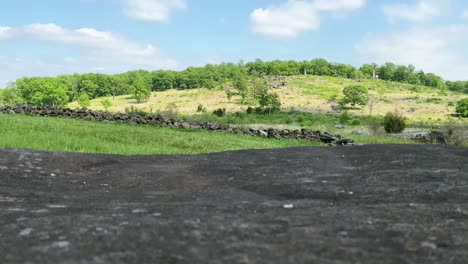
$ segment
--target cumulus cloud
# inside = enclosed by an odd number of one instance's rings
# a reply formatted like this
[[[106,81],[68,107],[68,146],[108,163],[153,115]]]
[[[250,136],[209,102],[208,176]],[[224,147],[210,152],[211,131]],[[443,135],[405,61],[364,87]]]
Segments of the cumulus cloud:
[[[343,11],[350,10],[359,9],[365,6],[367,1],[363,0],[316,0],[314,3],[315,7],[319,10],[326,11]]]
[[[0,38],[4,38],[8,37],[11,33],[11,28],[9,27],[4,27],[0,26]]]
[[[400,3],[394,4],[384,5],[382,8],[383,13],[385,14],[387,18],[390,23],[394,23],[400,20],[405,20],[415,22],[419,22],[427,20],[432,17],[440,15],[440,11],[433,3],[425,1],[421,1],[414,4],[398,4]]]
[[[463,52],[455,48],[450,44],[468,40],[466,36],[468,32],[467,26],[451,26],[449,27],[424,29],[420,28],[414,28],[409,30],[397,32],[390,32],[368,33],[356,44],[355,49],[364,61],[368,62],[370,61],[378,63],[393,62],[405,65],[412,64],[421,69],[427,72],[432,72],[440,75],[449,80],[463,79],[467,79],[468,66],[467,59]]]
[[[124,14],[132,18],[143,21],[154,22],[166,22],[168,21],[173,10],[183,10],[187,8],[186,0],[125,0]]]
[[[468,9],[467,9],[463,11],[462,14],[462,18],[464,19],[468,19]],[[1,28],[0,31],[1,32]],[[1,33],[0,34],[1,36]]]
[[[164,68],[175,68],[176,64],[174,61],[161,58],[159,50],[154,46],[150,44],[142,44],[131,41],[117,34],[92,28],[67,29],[55,24],[30,24],[24,26],[15,28],[5,27],[0,27],[0,34],[10,38],[30,37],[36,39],[73,46],[78,48],[87,55],[94,59],[103,61],[107,60],[118,61],[138,65],[145,67]]]
[[[251,31],[259,33],[269,35],[288,37],[294,37],[298,34],[304,31],[316,29],[320,27],[320,20],[313,4],[305,1],[289,1],[284,4],[279,6],[274,6],[264,9],[262,8],[254,10],[250,16],[252,25],[251,26]]]
[[[295,37],[301,33],[306,31],[315,30],[320,27],[320,17],[323,12],[347,12],[364,7],[367,1],[363,0],[317,0],[313,1],[299,0],[289,0],[283,4],[270,6],[266,8],[259,8],[254,10],[250,15],[251,30],[256,33],[278,37]]]

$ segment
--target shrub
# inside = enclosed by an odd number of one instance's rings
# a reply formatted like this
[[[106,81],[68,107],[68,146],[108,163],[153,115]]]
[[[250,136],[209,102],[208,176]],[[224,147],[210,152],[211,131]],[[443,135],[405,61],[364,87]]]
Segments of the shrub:
[[[103,107],[106,110],[104,111],[108,111],[108,109],[112,106],[112,102],[108,99],[103,99],[105,100],[101,101],[101,103]]]
[[[197,112],[202,113],[206,113],[207,111],[206,107],[205,107],[201,104],[199,104],[197,108]]]
[[[465,130],[462,125],[454,121],[447,121],[449,122],[445,123],[443,127],[441,132],[447,137],[448,144],[454,145],[457,146],[462,146],[464,143],[466,139]]]
[[[431,103],[438,104],[442,102],[442,99],[438,98],[428,98],[427,100],[426,98],[426,103]]]
[[[81,108],[88,108],[90,105],[90,101],[89,97],[86,93],[82,93],[79,97],[78,100],[78,104],[79,104]]]
[[[454,102],[450,102],[449,101],[448,106],[451,107],[455,106],[455,103]]]
[[[126,114],[133,115],[147,116],[149,114],[143,109],[141,109],[136,107],[132,105],[133,106],[127,107],[126,106],[125,110],[124,110]]]
[[[457,102],[456,112],[458,113],[463,117],[468,117],[468,98],[466,98],[461,100]]]
[[[214,111],[213,110],[213,114],[219,117],[224,117],[226,114],[226,109],[224,108],[222,109],[220,108],[218,109]]]
[[[375,119],[372,119],[370,123],[369,124],[369,133],[374,136],[380,136],[383,132],[381,124],[382,123]]]
[[[347,111],[346,111],[342,113],[339,117],[340,124],[344,125],[348,124],[351,120],[352,118]]]
[[[359,119],[354,119],[351,123],[352,126],[357,126],[361,125],[361,123]]]
[[[255,111],[255,109],[251,107],[248,107],[246,111],[247,114],[253,114]]]
[[[397,110],[393,111],[395,112],[388,112],[384,118],[383,124],[384,128],[387,133],[400,133],[404,131],[406,127],[406,117],[405,117]]]

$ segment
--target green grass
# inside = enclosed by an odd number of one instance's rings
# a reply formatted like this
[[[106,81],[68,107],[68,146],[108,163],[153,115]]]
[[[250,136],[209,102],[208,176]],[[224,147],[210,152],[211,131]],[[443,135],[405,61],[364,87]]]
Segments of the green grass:
[[[320,143],[290,140],[267,139],[217,132],[171,129],[152,126],[140,126],[125,124],[96,122],[58,118],[36,117],[17,115],[0,115],[0,148],[23,148],[54,151],[98,153],[131,155],[144,154],[189,154],[208,153],[232,150],[249,149],[266,149],[299,146],[323,146]]]

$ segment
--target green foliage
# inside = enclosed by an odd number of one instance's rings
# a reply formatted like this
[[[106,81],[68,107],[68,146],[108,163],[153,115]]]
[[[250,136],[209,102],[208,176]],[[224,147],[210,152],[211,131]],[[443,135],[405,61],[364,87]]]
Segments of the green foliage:
[[[400,133],[404,131],[406,127],[406,121],[407,119],[397,110],[393,111],[395,112],[388,112],[385,116],[383,122],[384,128],[387,133]]]
[[[112,102],[108,99],[105,99],[101,101],[101,104],[105,110],[105,111],[109,111],[107,110],[112,106]]]
[[[354,86],[349,86],[345,88],[344,87],[343,93],[344,97],[340,100],[340,105],[344,106],[350,103],[353,108],[357,105],[365,106],[367,103],[368,98],[369,94],[368,95],[368,90],[366,87],[359,85],[352,85]]]
[[[197,112],[200,113],[206,113],[207,111],[206,107],[205,107],[201,104],[199,104],[197,108]]]
[[[85,108],[85,109],[89,107],[90,105],[90,101],[89,97],[86,93],[82,93],[79,97],[78,100],[78,104],[79,104],[81,108]]]
[[[339,117],[340,124],[346,125],[347,124],[351,121],[352,117],[351,116],[347,111],[344,111]]]
[[[396,81],[415,85],[417,91],[422,86],[429,86],[444,91],[448,90],[457,92],[468,93],[468,81],[445,82],[441,77],[434,74],[415,70],[413,65],[405,66],[389,63],[379,66],[375,64],[366,64],[358,69],[350,65],[329,62],[323,59],[315,59],[310,61],[281,61],[277,60],[268,62],[257,60],[247,63],[224,63],[217,65],[209,64],[203,67],[190,67],[182,71],[165,71],[161,70],[151,72],[142,70],[132,71],[116,75],[96,74],[84,74],[64,75],[53,78],[21,78],[14,83],[17,88],[17,94],[25,103],[37,105],[49,105],[62,106],[70,101],[78,99],[78,95],[86,92],[91,100],[100,97],[133,94],[138,101],[145,101],[149,96],[149,91],[162,91],[170,89],[185,89],[222,87],[228,83],[232,84],[241,97],[243,103],[257,104],[258,94],[264,80],[260,76],[288,76],[303,75],[305,71],[309,75],[329,76],[354,79],[371,78],[374,69],[381,79],[387,81]],[[330,95],[326,85],[323,84],[321,97],[328,99]],[[251,85],[249,85],[249,75],[251,79]]]
[[[16,81],[16,86],[20,94],[26,103],[34,105],[46,106],[63,106],[68,102],[69,98],[67,93],[67,89],[66,85],[56,78],[39,78],[36,77],[32,78],[23,78]]]
[[[234,87],[239,93],[241,97],[243,103],[246,103],[248,99],[249,92],[248,89],[247,80],[247,76],[245,68],[242,67],[235,73],[234,78]]]
[[[463,117],[468,117],[468,97],[457,102],[456,111],[458,113]]]
[[[18,104],[22,102],[20,95],[19,97],[15,89],[11,88],[5,88],[0,90],[0,105],[12,106]]]
[[[426,101],[426,103],[430,103],[439,104],[442,102],[442,99],[438,98],[428,98]]]
[[[130,87],[133,96],[138,102],[142,102],[143,101],[148,100],[151,95],[151,91],[142,76],[137,76],[132,85],[131,88]]]
[[[214,111],[213,110],[213,114],[219,117],[223,117],[226,116],[226,109],[224,108],[222,109],[220,108],[218,109]]]
[[[264,110],[270,114],[274,112],[277,112],[281,110],[281,102],[278,94],[274,93],[270,93],[266,91],[267,92],[262,92],[260,95],[259,101],[260,105]]]

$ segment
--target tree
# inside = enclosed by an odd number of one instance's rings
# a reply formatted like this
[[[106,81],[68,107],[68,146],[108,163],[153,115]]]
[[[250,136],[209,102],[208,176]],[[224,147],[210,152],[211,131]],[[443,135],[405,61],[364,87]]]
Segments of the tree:
[[[359,85],[352,85],[354,86],[349,86],[345,88],[344,87],[343,93],[344,97],[340,100],[340,105],[344,106],[350,103],[353,108],[357,105],[365,106],[367,104],[368,96],[368,90],[366,87]]]
[[[131,87],[132,94],[135,99],[139,102],[141,102],[145,100],[148,100],[151,94],[151,91],[144,80],[141,76],[137,76],[133,82],[133,84]]]
[[[0,89],[0,105],[12,106],[17,104],[20,103],[21,103],[21,97],[19,96],[18,95],[15,89],[11,88],[3,88],[5,89]]]
[[[463,117],[468,117],[468,97],[457,102],[456,111],[458,113]]]
[[[234,76],[234,87],[239,93],[241,97],[243,103],[245,103],[247,101],[248,95],[247,76],[246,72],[245,67],[241,66]]]
[[[281,102],[278,94],[269,92],[267,87],[265,85],[259,92],[259,103],[262,108],[267,109],[269,114],[273,112],[279,111],[281,108]]]
[[[78,104],[79,104],[81,108],[85,108],[85,109],[89,107],[90,105],[90,100],[88,95],[86,94],[88,93],[84,93],[80,94],[80,95],[78,99]]]
[[[35,77],[33,78],[25,78],[19,79],[16,83],[17,88],[19,93],[25,101],[25,102],[33,105],[48,106],[62,106],[66,104],[69,99],[67,91],[67,86],[58,79],[54,78],[45,77],[43,78]]]
[[[258,94],[264,89],[267,89],[265,81],[261,76],[261,73],[256,71],[257,70],[253,70],[251,73],[252,79],[252,93],[251,91],[252,97],[252,103],[255,107],[256,106],[258,98]]]
[[[372,116],[373,111],[375,107],[380,101],[379,97],[375,95],[371,95],[369,96],[368,97],[367,103],[369,110],[369,116]]]

